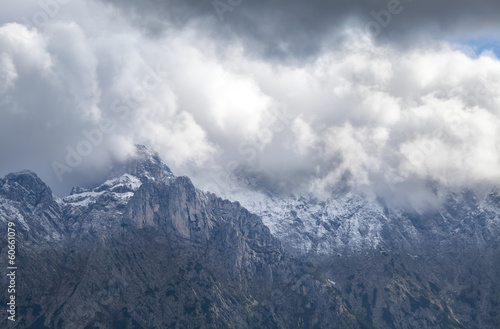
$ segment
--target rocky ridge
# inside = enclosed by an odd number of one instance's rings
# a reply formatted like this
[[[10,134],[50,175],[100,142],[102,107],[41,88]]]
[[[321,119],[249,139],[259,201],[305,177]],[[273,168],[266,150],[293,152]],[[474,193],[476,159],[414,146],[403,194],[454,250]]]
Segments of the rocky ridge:
[[[370,328],[368,324],[345,304],[339,292],[312,264],[297,260],[287,254],[260,219],[239,204],[196,189],[187,177],[175,177],[156,155],[143,147],[138,147],[138,157],[114,169],[106,182],[92,189],[75,188],[69,197],[55,198],[51,191],[34,173],[27,171],[11,174],[0,180],[0,225],[5,231],[7,222],[16,223],[18,278],[16,289],[17,311],[15,324],[2,318],[2,327],[9,328],[337,328]],[[6,258],[2,257],[0,265],[6,268]],[[5,306],[8,296],[3,295],[1,302]],[[3,243],[0,253],[7,254]],[[3,275],[2,286],[8,283]]]

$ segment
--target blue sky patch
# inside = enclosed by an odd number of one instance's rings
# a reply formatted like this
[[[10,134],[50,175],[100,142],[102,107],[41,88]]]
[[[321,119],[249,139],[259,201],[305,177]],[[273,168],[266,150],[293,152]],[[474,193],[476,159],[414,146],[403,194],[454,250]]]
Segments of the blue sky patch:
[[[466,39],[462,39],[454,40],[454,42],[463,47],[468,51],[471,51],[477,56],[486,51],[491,51],[495,54],[497,58],[500,58],[500,39],[498,38],[486,36],[477,37]]]

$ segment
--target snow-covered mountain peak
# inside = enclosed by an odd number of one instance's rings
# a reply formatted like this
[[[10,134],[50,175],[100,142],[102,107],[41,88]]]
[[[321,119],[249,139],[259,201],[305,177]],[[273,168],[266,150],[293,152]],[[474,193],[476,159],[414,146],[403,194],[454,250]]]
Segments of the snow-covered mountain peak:
[[[175,176],[167,165],[163,163],[158,154],[143,145],[136,145],[136,154],[124,162],[116,166],[110,172],[108,176],[109,179],[120,177],[124,174],[128,174],[138,178],[141,182],[169,180],[175,178]]]

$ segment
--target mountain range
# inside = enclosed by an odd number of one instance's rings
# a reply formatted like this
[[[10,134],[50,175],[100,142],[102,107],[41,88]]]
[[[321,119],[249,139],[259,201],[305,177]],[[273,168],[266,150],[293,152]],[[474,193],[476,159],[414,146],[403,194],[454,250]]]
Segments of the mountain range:
[[[196,188],[188,177],[176,177],[154,152],[143,146],[137,146],[137,155],[112,169],[106,182],[90,189],[75,187],[69,196],[58,198],[34,172],[26,171],[9,174],[0,180],[0,227],[6,233],[8,222],[14,223],[16,230],[16,322],[2,318],[2,327],[9,328],[465,328],[500,328],[500,193],[495,189],[482,194],[468,189],[453,192],[431,186],[439,206],[422,209],[395,206],[380,197],[367,193],[343,191],[326,200],[320,200],[311,196],[281,196],[249,191],[234,194],[230,201]],[[7,269],[7,243],[0,245],[2,268]],[[8,277],[4,275],[1,280],[3,288],[8,286]],[[9,296],[2,294],[1,305],[7,305]]]

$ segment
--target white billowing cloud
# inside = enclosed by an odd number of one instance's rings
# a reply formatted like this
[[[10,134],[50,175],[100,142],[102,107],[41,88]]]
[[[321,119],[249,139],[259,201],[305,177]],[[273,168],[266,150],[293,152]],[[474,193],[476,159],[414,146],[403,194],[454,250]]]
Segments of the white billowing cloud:
[[[188,32],[184,35],[164,41],[165,54],[161,64],[169,74],[169,81],[174,87],[179,104],[179,108],[190,112],[210,135],[220,138],[231,136],[230,138],[256,140],[262,128],[268,126],[272,121],[269,116],[269,110],[276,106],[271,98],[263,92],[253,77],[245,72],[239,72],[231,68],[235,61],[220,59],[210,43],[204,40],[197,40]],[[235,49],[233,56],[237,59],[243,57]]]
[[[57,21],[46,28],[47,42],[46,50],[51,54],[51,58],[54,63],[54,71],[74,103],[78,104],[77,109],[80,115],[94,121],[100,119],[100,112],[97,105],[100,101],[100,95],[99,82],[97,78],[97,71],[99,63],[93,48],[88,46],[92,43],[87,37],[81,26],[73,22],[59,22]]]
[[[191,114],[177,108],[175,96],[169,89],[158,62],[149,64],[147,57],[155,53],[140,54],[139,40],[134,44],[128,41],[141,38],[139,34],[132,32],[114,44],[113,35],[108,35],[105,45],[102,33],[93,34],[85,24],[91,22],[72,22],[53,20],[40,32],[17,23],[8,24],[0,27],[1,58],[0,69],[2,75],[1,124],[2,149],[7,155],[2,160],[2,168],[5,172],[29,168],[35,170],[56,189],[62,179],[67,192],[68,184],[76,184],[86,180],[97,170],[96,176],[107,170],[112,158],[119,159],[130,152],[130,146],[134,143],[147,143],[156,148],[175,164],[191,161],[198,165],[209,159],[216,149],[207,139],[204,131]],[[111,129],[100,128],[103,123],[112,125]],[[78,160],[69,156],[72,152],[78,153]]]
[[[311,188],[312,191],[316,191],[325,192],[339,181],[346,172],[352,175],[352,184],[369,185],[370,181],[369,174],[379,172],[381,165],[381,156],[386,144],[388,137],[388,133],[386,129],[381,127],[377,128],[367,128],[369,127],[356,128],[347,122],[345,125],[338,127],[333,127],[326,130],[320,138],[319,152],[320,156],[332,161],[339,156],[341,163],[335,168],[327,173],[326,178],[314,179]]]
[[[318,141],[319,137],[313,130],[310,124],[304,121],[301,117],[297,117],[291,124],[291,129],[294,133],[295,143],[294,147],[297,154],[302,155],[306,154],[309,150],[313,149]]]
[[[5,94],[8,89],[13,88],[18,77],[18,75],[15,66],[13,62],[13,58],[4,52],[0,58],[0,70],[1,68],[0,75],[1,79],[0,84],[0,93]]]
[[[18,80],[20,74],[26,75],[35,72],[45,79],[49,80],[53,80],[52,70],[53,64],[50,55],[46,50],[46,39],[35,31],[31,31],[23,25],[13,23],[5,25],[0,29],[1,61],[0,68],[2,83],[1,91],[4,97],[8,98],[7,90],[14,88]]]
[[[426,104],[413,110],[411,114],[415,129],[415,135],[402,143],[399,150],[405,159],[401,165],[403,175],[416,174],[423,176],[427,176],[450,185],[462,185],[472,182],[479,181],[497,183],[500,177],[498,166],[500,159],[499,147],[500,143],[499,127],[500,123],[499,118],[485,109],[478,106],[467,108],[465,102],[459,99],[441,100],[431,97],[425,98]]]
[[[241,43],[227,43],[200,31],[203,21],[177,28],[171,27],[155,37],[144,34],[111,6],[75,0],[66,6],[42,28],[36,30],[19,23],[9,23],[0,27],[0,136],[2,143],[0,169],[4,173],[25,168],[35,169],[59,193],[67,192],[69,187],[107,170],[111,163],[132,153],[134,143],[144,143],[157,150],[176,173],[194,175],[195,182],[210,183],[221,171],[257,177],[266,184],[326,193],[337,183],[347,180],[351,186],[369,186],[384,181],[388,184],[431,179],[450,186],[472,185],[485,182],[500,184],[500,88],[500,61],[488,52],[474,58],[446,43],[433,43],[403,49],[376,43],[361,31],[346,26],[341,42],[328,46],[315,58],[287,65],[248,55]],[[67,166],[68,147],[78,152],[90,145],[92,149],[76,166]],[[68,167],[61,184],[53,170],[54,161]]]
[[[368,185],[382,177],[391,184],[416,178],[435,180],[446,185],[461,186],[482,183],[499,183],[500,168],[498,131],[500,126],[497,89],[500,83],[500,61],[487,53],[476,58],[468,56],[446,44],[437,44],[404,51],[374,45],[368,38],[350,38],[343,46],[350,51],[332,49],[313,62],[299,67],[275,66],[252,62],[245,63],[263,90],[278,102],[286,105],[297,117],[290,126],[295,156],[283,170],[297,173],[309,170],[310,175],[309,186],[312,191],[327,190],[349,173],[354,185]],[[314,170],[319,165],[333,166],[328,171]]]

